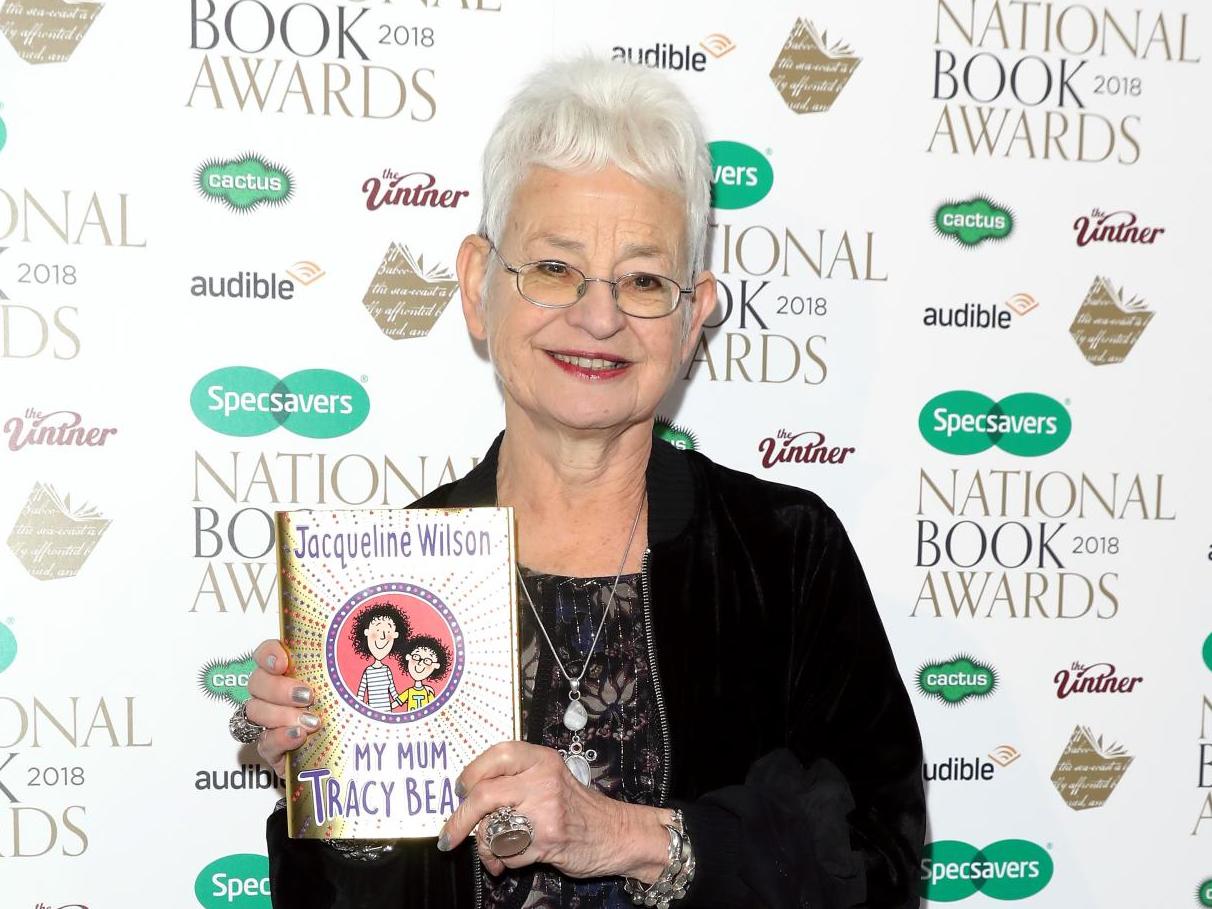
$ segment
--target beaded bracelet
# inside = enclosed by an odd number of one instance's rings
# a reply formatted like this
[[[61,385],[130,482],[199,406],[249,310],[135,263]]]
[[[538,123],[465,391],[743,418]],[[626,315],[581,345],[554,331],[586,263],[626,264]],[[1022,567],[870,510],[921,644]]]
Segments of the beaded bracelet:
[[[635,879],[626,878],[623,889],[631,897],[633,904],[668,909],[672,901],[683,898],[695,872],[695,861],[689,837],[685,830],[681,809],[674,809],[672,823],[664,825],[669,834],[669,852],[666,866],[656,881],[647,886]]]

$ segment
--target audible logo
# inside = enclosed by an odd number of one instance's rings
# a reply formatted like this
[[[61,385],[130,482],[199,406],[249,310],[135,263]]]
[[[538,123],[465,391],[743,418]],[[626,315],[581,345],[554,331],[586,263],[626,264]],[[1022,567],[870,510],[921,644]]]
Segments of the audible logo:
[[[207,909],[271,909],[268,858],[262,855],[250,854],[232,854],[212,861],[199,872],[195,882],[195,895],[199,903]]]
[[[919,669],[917,681],[918,689],[923,695],[936,698],[950,705],[957,705],[971,697],[983,698],[992,694],[997,686],[997,674],[993,668],[964,655],[959,655],[950,661],[941,663],[927,663]]]
[[[249,211],[262,204],[275,205],[287,204],[293,194],[293,182],[288,171],[270,163],[259,155],[247,154],[239,158],[226,160],[213,159],[202,164],[196,172],[197,187],[203,196],[222,203],[235,211]]]
[[[360,384],[345,374],[328,369],[314,369],[295,372],[280,380],[267,371],[252,367],[234,366],[216,370],[200,378],[191,392],[190,403],[194,413],[204,425],[222,434],[245,437],[266,433],[281,425],[297,435],[313,438],[331,438],[349,433],[358,428],[369,415],[370,398]]]
[[[774,176],[772,166],[763,154],[749,145],[733,141],[715,141],[708,144],[712,165],[712,207],[720,209],[736,209],[748,207],[764,199],[772,188]]]
[[[925,845],[921,862],[920,896],[935,902],[948,902],[962,900],[979,891],[988,897],[1001,900],[1018,900],[1034,896],[1045,888],[1053,876],[1054,864],[1048,852],[1035,843],[1025,840],[1010,839],[993,842],[981,850],[961,841],[936,841]]]
[[[1013,394],[997,402],[981,393],[965,390],[957,390],[940,394],[926,403],[919,414],[919,429],[924,439],[933,447],[948,454],[963,455],[977,454],[995,446],[1010,454],[1026,457],[1035,457],[1053,452],[1064,444],[1071,432],[1071,418],[1063,405],[1048,396],[1030,392]]]
[[[975,197],[961,202],[946,202],[936,209],[934,220],[935,229],[940,235],[950,237],[965,247],[975,247],[987,240],[1002,240],[1009,236],[1013,229],[1013,218],[1010,211],[997,205],[986,197]]]

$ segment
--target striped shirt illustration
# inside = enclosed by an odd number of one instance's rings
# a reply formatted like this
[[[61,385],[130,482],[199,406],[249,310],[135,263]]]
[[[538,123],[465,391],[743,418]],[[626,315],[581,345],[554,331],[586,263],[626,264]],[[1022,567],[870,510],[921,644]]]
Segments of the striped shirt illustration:
[[[377,662],[367,668],[362,675],[357,695],[358,699],[368,704],[371,708],[384,712],[390,712],[398,699],[398,694],[391,671],[386,665]]]

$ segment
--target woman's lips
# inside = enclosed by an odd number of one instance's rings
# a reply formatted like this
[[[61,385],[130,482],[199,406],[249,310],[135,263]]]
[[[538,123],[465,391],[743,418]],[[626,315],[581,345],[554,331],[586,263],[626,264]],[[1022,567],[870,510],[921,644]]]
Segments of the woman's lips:
[[[545,351],[554,363],[567,373],[590,379],[609,379],[623,374],[631,364],[629,361],[616,359],[612,356],[589,352]]]

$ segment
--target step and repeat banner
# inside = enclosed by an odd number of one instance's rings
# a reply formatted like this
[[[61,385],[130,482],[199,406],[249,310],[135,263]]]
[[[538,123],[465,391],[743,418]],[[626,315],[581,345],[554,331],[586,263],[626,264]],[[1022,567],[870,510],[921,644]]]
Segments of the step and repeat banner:
[[[1210,336],[1212,9],[1194,0],[786,0],[776,3],[507,0],[166,0],[162,2],[2,0],[0,10],[0,905],[5,909],[269,906],[263,826],[283,783],[227,737],[226,718],[245,699],[251,648],[277,631],[273,511],[295,507],[400,506],[470,469],[503,423],[499,391],[463,326],[452,260],[482,206],[479,153],[506,100],[539,60],[582,51],[667,72],[702,109],[715,166],[711,261],[722,299],[662,413],[668,439],[759,477],[817,490],[844,518],[867,570],[924,734],[930,823],[919,888],[930,903],[1145,909],[1212,905],[1212,491],[1208,486]]]

